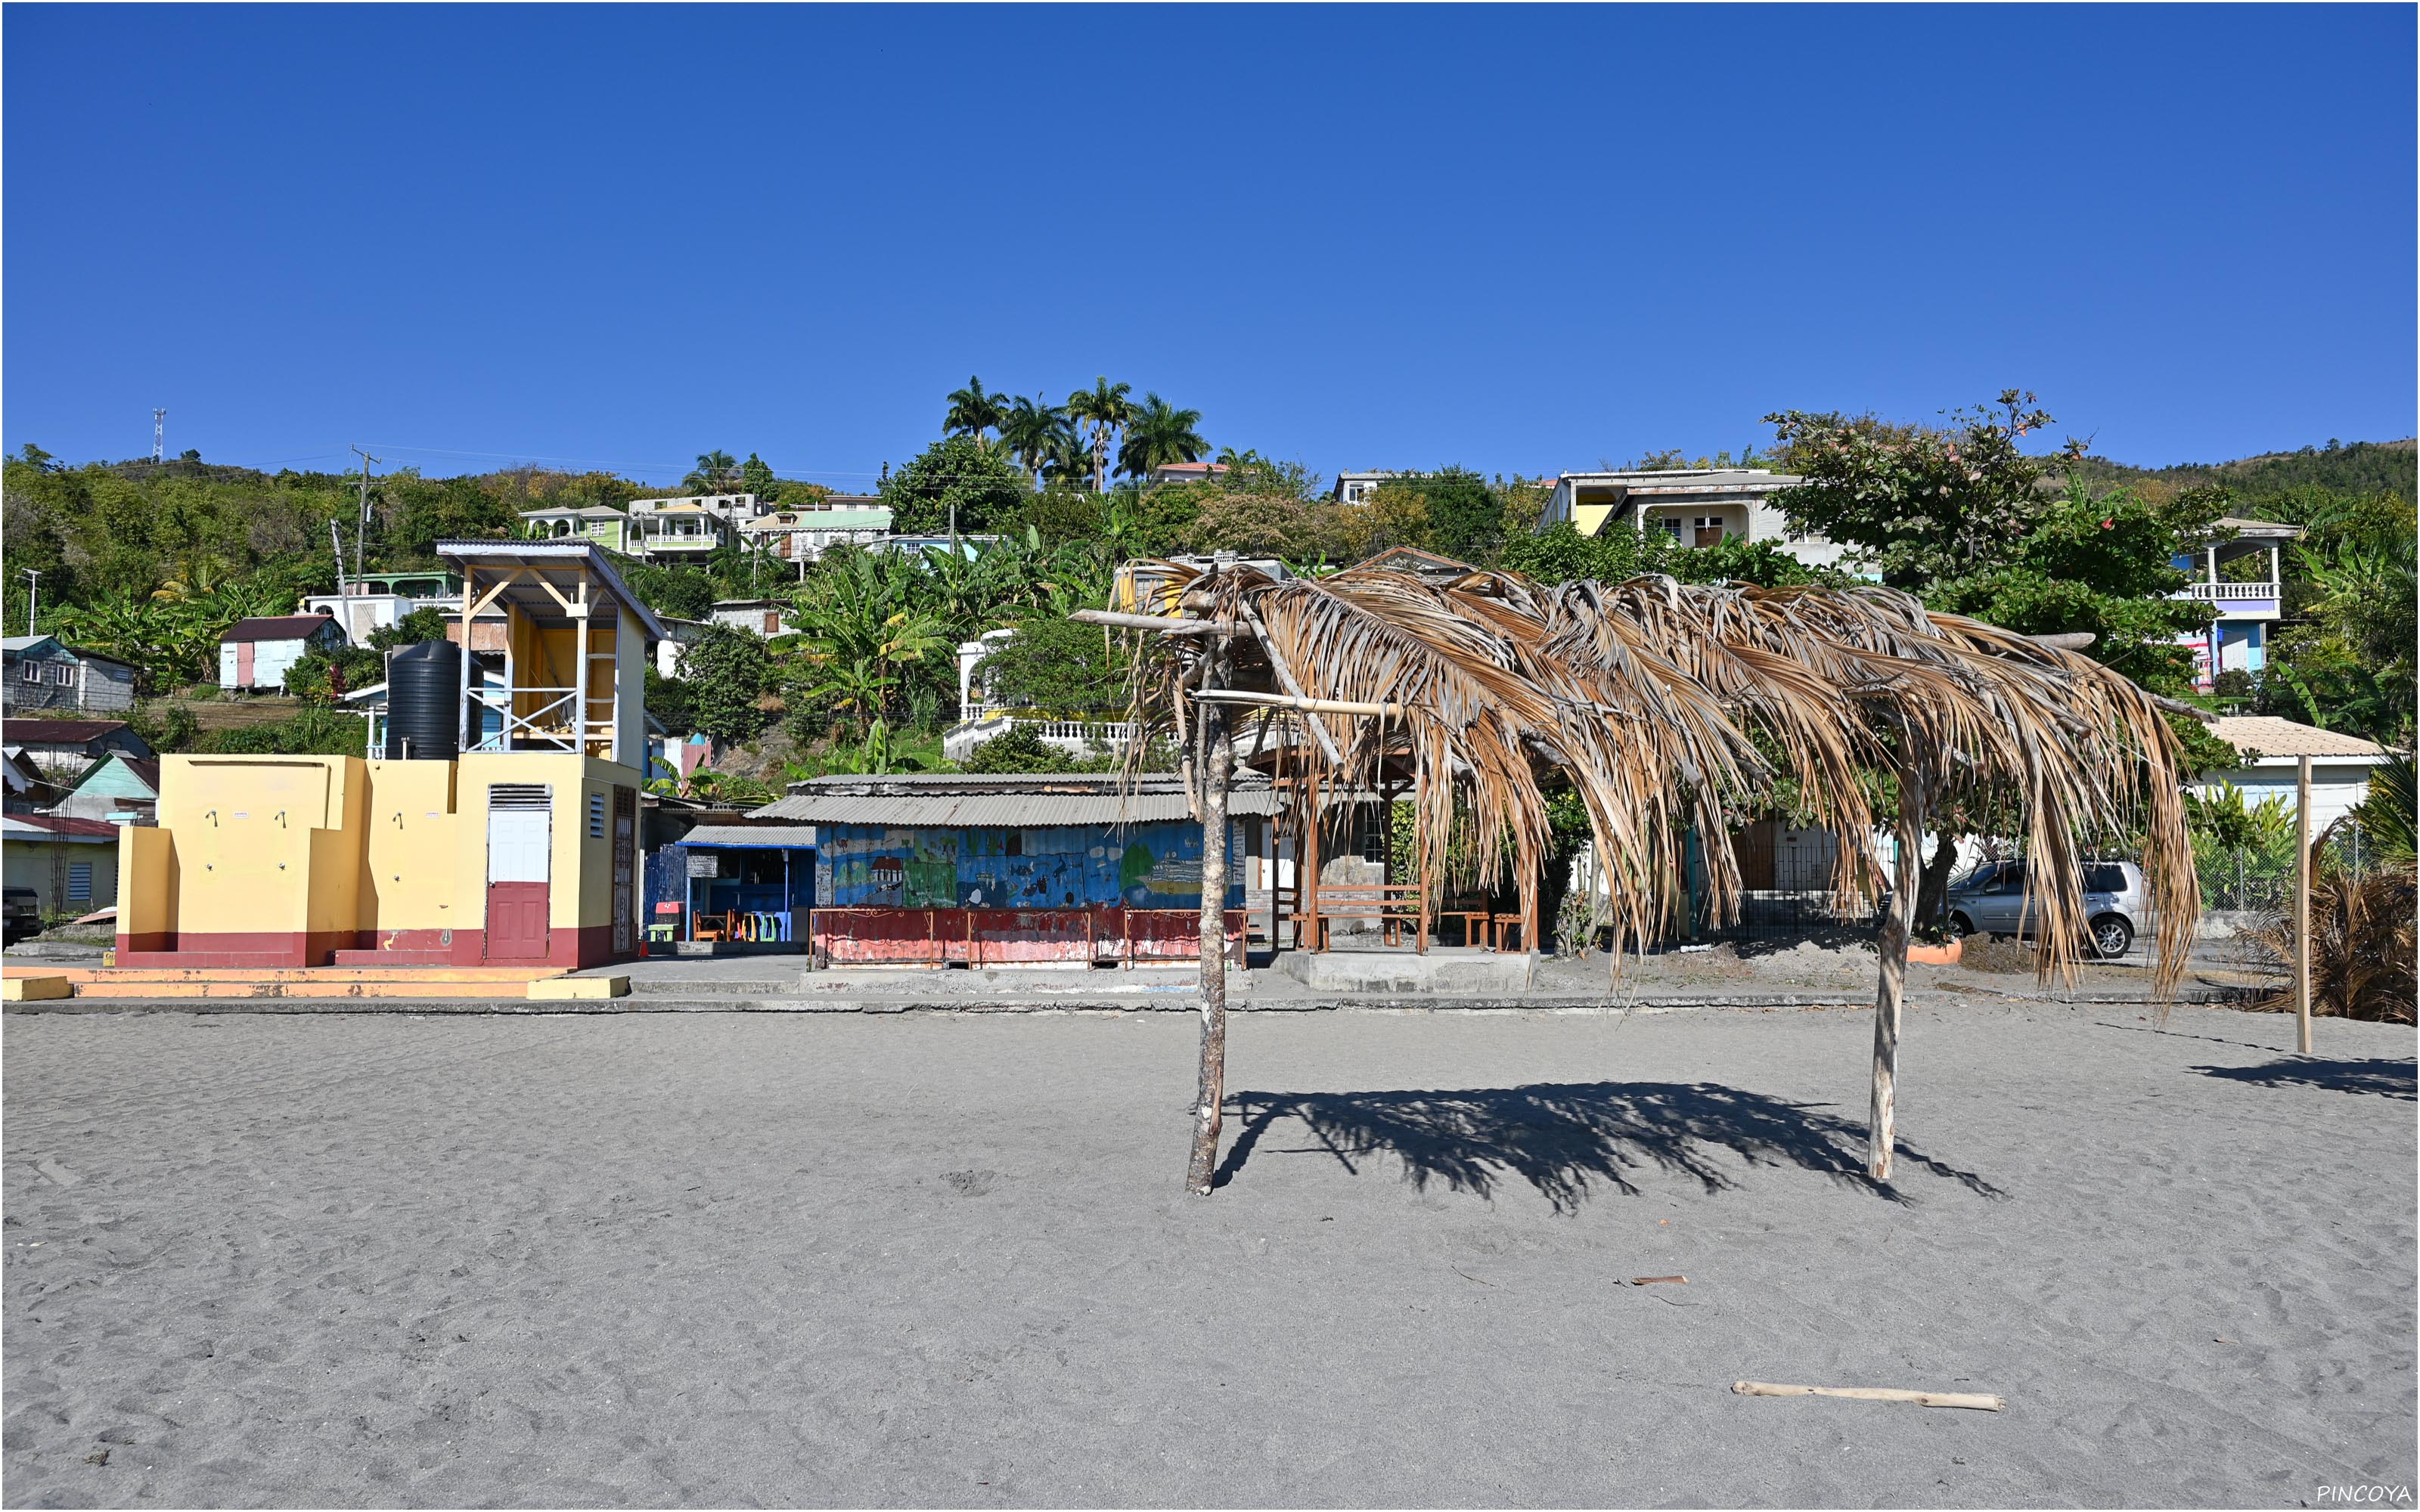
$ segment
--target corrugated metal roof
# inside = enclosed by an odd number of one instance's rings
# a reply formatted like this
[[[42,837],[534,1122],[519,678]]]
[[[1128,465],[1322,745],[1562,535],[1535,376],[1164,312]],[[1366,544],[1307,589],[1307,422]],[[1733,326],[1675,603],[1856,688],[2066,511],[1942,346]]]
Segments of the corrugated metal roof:
[[[698,846],[731,848],[814,848],[816,842],[814,826],[802,825],[701,825],[690,829],[678,843]]]
[[[789,796],[754,811],[753,816],[834,825],[883,825],[945,827],[1030,827],[1152,823],[1187,820],[1191,814],[1179,779],[1165,775],[1144,776],[1132,793],[1122,793],[1117,774],[1077,774],[1015,777],[919,774],[894,777],[839,777],[792,784]],[[1230,791],[1230,813],[1237,817],[1265,817],[1279,812],[1278,795],[1264,783],[1239,784]]]

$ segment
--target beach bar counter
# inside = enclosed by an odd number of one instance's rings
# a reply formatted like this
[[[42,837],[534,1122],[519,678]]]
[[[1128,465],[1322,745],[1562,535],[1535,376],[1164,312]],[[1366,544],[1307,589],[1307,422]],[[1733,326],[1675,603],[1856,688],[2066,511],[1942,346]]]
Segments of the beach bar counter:
[[[991,776],[916,775],[831,777],[790,785],[788,796],[750,815],[752,820],[814,825],[817,841],[809,939],[819,960],[837,965],[1125,964],[1199,959],[1202,832],[1177,778],[1164,774],[1124,779],[1114,774]],[[1270,787],[1239,783],[1231,795],[1230,854],[1239,856],[1278,808]],[[1236,867],[1225,904],[1230,950],[1241,952],[1245,921],[1242,868]]]
[[[650,855],[646,872],[651,940],[706,940],[804,950],[806,914],[814,900],[815,830],[803,825],[700,825]]]

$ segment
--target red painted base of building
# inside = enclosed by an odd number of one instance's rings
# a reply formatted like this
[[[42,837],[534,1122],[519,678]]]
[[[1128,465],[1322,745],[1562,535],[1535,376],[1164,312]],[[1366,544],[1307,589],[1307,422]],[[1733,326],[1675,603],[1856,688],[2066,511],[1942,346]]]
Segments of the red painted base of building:
[[[1146,910],[1101,906],[1046,910],[878,907],[813,909],[810,928],[814,949],[826,954],[833,964],[970,966],[1022,964],[1113,964],[1187,962],[1199,960],[1199,914],[1191,910]],[[1238,908],[1227,911],[1230,959],[1242,960],[1245,914]]]
[[[439,966],[522,965],[577,969],[638,958],[638,949],[613,951],[612,925],[549,930],[542,953],[501,957],[489,955],[484,931],[411,930],[384,932],[273,933],[181,933],[118,935],[115,962],[120,967],[230,968],[296,968],[328,966]]]

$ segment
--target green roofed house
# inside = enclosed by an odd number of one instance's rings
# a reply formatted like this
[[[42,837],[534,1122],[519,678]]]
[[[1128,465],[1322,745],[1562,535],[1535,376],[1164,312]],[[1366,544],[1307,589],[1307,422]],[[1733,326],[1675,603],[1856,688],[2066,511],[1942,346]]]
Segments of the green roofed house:
[[[535,539],[585,539],[610,550],[625,554],[637,554],[637,543],[629,517],[621,511],[603,506],[529,509],[520,513],[525,537]]]
[[[892,509],[874,497],[835,495],[811,503],[777,505],[737,523],[743,542],[762,545],[775,559],[797,563],[801,571],[830,547],[842,545],[873,546],[889,536],[893,517]]]
[[[101,820],[112,823],[155,823],[160,782],[160,762],[155,758],[138,758],[114,749],[76,779],[65,795],[45,810],[58,816]]]

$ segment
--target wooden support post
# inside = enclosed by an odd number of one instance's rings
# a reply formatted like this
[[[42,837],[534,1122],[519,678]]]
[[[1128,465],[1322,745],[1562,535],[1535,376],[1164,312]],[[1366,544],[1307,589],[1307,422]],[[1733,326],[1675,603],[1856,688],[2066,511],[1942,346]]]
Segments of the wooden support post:
[[[1298,918],[1296,933],[1296,949],[1304,949],[1304,930],[1310,930],[1309,949],[1324,949],[1325,935],[1318,923],[1319,894],[1318,889],[1321,860],[1321,825],[1319,782],[1316,771],[1307,771],[1304,778],[1305,835],[1297,852],[1306,851],[1308,856],[1298,854],[1296,895]]]
[[[2312,795],[2312,758],[2303,754],[2297,763],[2297,861],[2294,913],[2295,956],[2295,997],[2298,1053],[2307,1056],[2313,1054],[2311,971],[2312,959],[2310,904],[2313,882],[2311,817]]]
[[[1203,736],[1200,934],[1199,947],[1202,1025],[1199,1062],[1196,1136],[1187,1177],[1187,1189],[1205,1197],[1211,1192],[1217,1165],[1222,1117],[1226,1013],[1225,903],[1228,866],[1228,797],[1233,762],[1226,712],[1220,705],[1204,703],[1198,715]],[[1223,655],[1216,652],[1209,680],[1215,684],[1222,671]]]
[[[571,723],[574,752],[584,757],[588,754],[587,735],[589,717],[588,703],[590,681],[591,625],[586,583],[584,578],[578,588],[578,602],[570,609],[578,648],[577,664],[575,669],[574,713]]]
[[[1415,848],[1418,855],[1419,897],[1418,918],[1418,953],[1424,955],[1427,951],[1432,919],[1431,878],[1428,854],[1425,842],[1425,814],[1420,783],[1416,777],[1412,789],[1415,807]]]
[[[473,731],[470,708],[473,628],[474,613],[474,569],[466,563],[463,568],[463,596],[460,619],[461,636],[458,697],[458,756],[469,750]]]
[[[1885,919],[1878,946],[1879,959],[1869,1146],[1869,1175],[1878,1182],[1890,1180],[1895,1134],[1895,1086],[1908,944],[1916,918],[1923,815],[1923,795],[1909,774],[1901,773],[1900,815],[1896,837],[1891,907]]]

